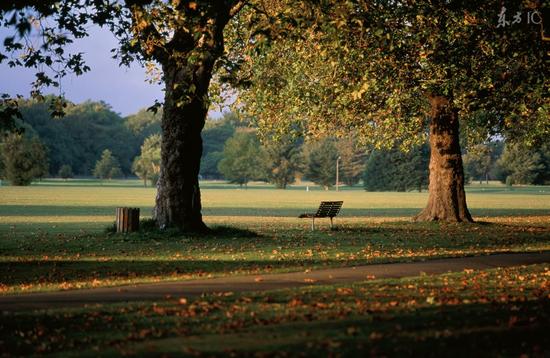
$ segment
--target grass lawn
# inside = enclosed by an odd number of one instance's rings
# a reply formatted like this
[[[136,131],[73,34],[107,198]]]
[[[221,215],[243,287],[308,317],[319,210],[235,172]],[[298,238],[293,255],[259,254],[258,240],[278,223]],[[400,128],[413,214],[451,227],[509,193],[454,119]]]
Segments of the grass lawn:
[[[139,181],[109,181],[105,182],[78,180],[71,181],[49,180],[30,187],[0,187],[0,291],[5,294],[20,292],[106,286],[135,282],[144,282],[249,273],[302,270],[322,267],[419,260],[441,257],[507,252],[550,250],[550,187],[517,188],[512,191],[497,185],[484,186],[476,185],[469,188],[468,202],[478,223],[469,225],[426,223],[412,223],[409,219],[426,203],[427,193],[367,193],[360,189],[327,192],[296,187],[291,190],[276,190],[264,185],[253,185],[247,190],[223,183],[207,182],[202,184],[205,221],[217,230],[208,237],[183,236],[173,233],[141,233],[129,235],[108,235],[104,229],[113,223],[115,206],[133,206],[142,208],[142,217],[147,217],[154,204],[154,189],[142,187]],[[337,230],[329,231],[327,221],[320,221],[316,233],[309,230],[310,221],[296,218],[299,213],[315,210],[320,200],[344,199],[341,215],[336,220]]]
[[[114,220],[115,206],[139,206],[145,219],[154,205],[154,189],[142,187],[140,181],[129,181],[47,180],[29,187],[0,187],[0,294],[106,286],[130,283],[240,274],[306,270],[316,268],[494,253],[550,250],[550,187],[523,187],[510,190],[498,185],[473,185],[468,188],[468,202],[477,224],[411,223],[410,218],[426,204],[427,193],[368,193],[358,188],[327,192],[299,185],[283,192],[258,183],[245,190],[218,182],[202,182],[205,220],[215,231],[207,237],[183,236],[173,232],[145,232],[128,235],[112,235],[105,230]],[[53,354],[80,356],[133,354],[142,355],[288,355],[463,356],[474,351],[485,356],[550,356],[550,265],[527,266],[402,279],[377,279],[345,285],[319,286],[259,293],[208,295],[198,298],[172,297],[161,301],[12,313],[3,312],[0,322],[0,355]],[[295,217],[302,212],[315,210],[321,200],[345,200],[336,230],[328,230],[328,222],[319,222],[319,231],[309,231],[310,222]]]
[[[548,356],[550,352],[550,269],[547,264],[480,271],[467,270],[458,273],[403,279],[372,280],[348,285],[320,286],[298,289],[289,289],[262,293],[210,295],[194,299],[175,297],[159,302],[147,302],[17,313],[4,313],[0,329],[0,351],[21,354],[61,353],[65,356],[131,355],[206,356],[248,355],[263,356],[431,356],[435,357],[480,355],[487,356]]]

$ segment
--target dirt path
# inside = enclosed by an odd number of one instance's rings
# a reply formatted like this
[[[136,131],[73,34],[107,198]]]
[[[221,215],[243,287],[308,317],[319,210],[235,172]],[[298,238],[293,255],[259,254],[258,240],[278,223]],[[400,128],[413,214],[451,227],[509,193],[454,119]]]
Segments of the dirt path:
[[[0,310],[9,311],[54,308],[95,304],[136,301],[155,300],[164,300],[169,296],[173,298],[197,296],[204,293],[256,291],[272,290],[318,284],[331,284],[346,283],[365,280],[369,278],[393,278],[410,277],[426,274],[432,275],[460,271],[467,269],[487,269],[499,267],[506,267],[544,263],[550,263],[550,252],[536,253],[500,254],[482,256],[431,260],[423,262],[367,265],[363,266],[316,270],[309,272],[302,272],[241,276],[156,283],[103,288],[0,296]]]

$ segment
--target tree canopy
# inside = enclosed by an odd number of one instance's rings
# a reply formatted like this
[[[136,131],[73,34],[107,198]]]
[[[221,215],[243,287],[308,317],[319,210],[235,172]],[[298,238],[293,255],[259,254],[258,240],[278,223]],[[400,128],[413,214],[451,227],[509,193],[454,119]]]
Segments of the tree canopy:
[[[544,182],[543,178],[548,176],[545,163],[544,158],[539,151],[526,147],[518,143],[512,143],[505,146],[503,153],[497,162],[501,169],[502,175],[506,182],[513,184],[532,184],[538,182]]]
[[[309,16],[315,20],[314,26],[294,26],[295,36],[280,36],[273,38],[259,52],[254,46],[247,54],[243,73],[249,86],[241,92],[241,103],[255,116],[264,131],[299,131],[312,137],[324,133],[347,135],[353,131],[362,141],[391,148],[395,142],[408,146],[415,140],[422,141],[426,133],[426,119],[430,109],[429,96],[440,95],[448,96],[464,122],[466,131],[481,131],[486,136],[497,133],[531,142],[543,140],[550,135],[548,85],[545,81],[548,71],[545,61],[549,47],[540,36],[540,26],[527,23],[527,13],[542,10],[534,3],[519,3],[507,9],[509,15],[521,12],[522,23],[498,28],[498,15],[502,7],[500,1],[486,1],[481,4],[469,1],[436,2],[420,0],[403,2],[357,0],[330,3],[312,10]],[[480,110],[485,110],[485,116],[472,116]],[[289,32],[289,24],[280,24]]]
[[[203,178],[209,178],[220,179],[222,176],[218,169],[218,164],[223,157],[224,143],[235,134],[235,127],[230,114],[226,114],[222,120],[207,120],[205,127],[202,133],[203,143],[203,154],[201,160],[201,164],[200,173]]]
[[[361,142],[379,148],[400,145],[405,149],[425,141],[429,130],[431,151],[430,168],[430,192],[427,207],[415,219],[424,220],[472,221],[466,202],[459,135],[459,121],[466,135],[486,140],[496,134],[530,144],[543,143],[550,135],[548,84],[544,79],[549,75],[546,60],[548,48],[541,35],[540,26],[528,22],[525,17],[529,13],[542,10],[540,4],[532,2],[519,3],[507,9],[510,14],[521,13],[524,21],[499,27],[498,14],[505,9],[500,1],[473,2],[469,1],[385,1],[351,0],[340,2],[324,2],[301,16],[311,20],[292,23],[282,22],[279,27],[295,36],[272,36],[262,43],[260,52],[252,45],[244,58],[243,75],[248,86],[241,93],[241,101],[249,113],[257,118],[261,131],[275,135],[287,132],[300,133],[308,137],[318,137],[325,134],[344,136],[351,132],[356,133]]]
[[[119,163],[117,158],[113,156],[111,150],[105,149],[102,154],[100,159],[96,162],[95,167],[93,171],[94,176],[101,179],[111,179],[116,178],[122,176],[122,172],[120,168]]]
[[[11,183],[12,185],[19,186],[29,185],[34,179],[41,178],[48,173],[48,162],[46,148],[37,137],[29,138],[22,134],[12,133],[5,136],[0,144],[0,168],[2,177]]]
[[[421,191],[428,185],[428,172],[429,148],[425,143],[424,145],[413,148],[407,152],[403,152],[397,147],[391,149],[379,150],[374,150],[370,155],[366,164],[363,179],[363,184],[366,191],[405,191],[416,190]]]
[[[307,167],[305,173],[306,178],[321,186],[326,190],[332,187],[336,181],[336,163],[339,157],[338,151],[336,147],[336,139],[328,137],[321,140],[309,143],[306,148]]]
[[[128,129],[132,116],[128,120],[121,117],[111,109],[109,105],[103,102],[96,102],[88,101],[78,104],[67,103],[65,117],[53,119],[46,102],[32,100],[19,100],[19,107],[22,117],[22,124],[26,130],[36,134],[48,149],[50,161],[50,168],[52,173],[57,173],[63,164],[69,164],[78,175],[90,175],[103,150],[108,148],[119,160],[122,170],[126,175],[131,173],[132,160],[139,152],[139,147],[143,141],[141,133],[136,134]]]
[[[265,155],[260,146],[260,143],[255,133],[248,131],[239,131],[225,143],[223,153],[223,158],[218,165],[219,170],[224,176],[228,180],[233,183],[246,186],[249,181],[256,180],[260,180],[265,178]]]
[[[153,134],[146,138],[141,147],[141,155],[135,158],[132,167],[134,173],[144,180],[144,186],[147,186],[147,180],[150,180],[152,185],[155,185],[158,179],[160,168],[160,159],[161,137],[159,134]]]

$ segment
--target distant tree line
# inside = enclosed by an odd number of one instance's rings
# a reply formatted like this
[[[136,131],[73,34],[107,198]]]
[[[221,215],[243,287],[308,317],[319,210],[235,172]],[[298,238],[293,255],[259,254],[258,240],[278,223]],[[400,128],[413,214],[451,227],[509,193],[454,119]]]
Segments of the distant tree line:
[[[537,147],[531,147],[521,143],[513,142],[506,143],[502,141],[489,142],[489,143],[476,145],[469,149],[464,156],[464,162],[467,179],[481,182],[491,180],[498,180],[509,185],[518,184],[532,184],[537,185],[550,184],[550,143],[544,143]]]
[[[307,141],[289,136],[261,141],[249,122],[240,118],[231,111],[218,119],[208,119],[202,134],[204,146],[200,174],[203,179],[224,179],[245,187],[249,181],[267,181],[282,189],[300,180],[309,180],[328,190],[335,185],[337,162],[340,183],[350,186],[357,185],[361,180],[366,191],[420,191],[428,187],[429,145],[425,144],[403,151],[397,147],[390,149],[362,148],[353,136],[338,139],[330,137]],[[78,175],[109,179],[135,174],[144,181],[144,186],[156,184],[160,171],[161,136],[160,131],[160,114],[144,110],[124,118],[112,111],[106,103],[89,101],[79,104],[69,104],[66,116],[60,119],[52,118],[47,103],[23,99],[19,104],[24,119],[19,123],[24,132],[4,134],[0,143],[0,176],[15,185],[28,185],[32,180],[50,175],[66,179]],[[491,141],[486,143],[469,146],[463,156],[467,181],[499,180],[508,184],[550,184],[550,144],[544,144],[537,149],[516,143],[506,143],[502,141]]]

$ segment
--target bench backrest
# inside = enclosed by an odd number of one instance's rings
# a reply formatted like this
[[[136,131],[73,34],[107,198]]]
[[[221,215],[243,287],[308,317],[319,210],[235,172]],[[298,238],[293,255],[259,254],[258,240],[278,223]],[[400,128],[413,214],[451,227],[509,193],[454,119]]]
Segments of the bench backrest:
[[[335,217],[339,212],[342,206],[343,202],[344,201],[322,201],[315,215],[317,217]]]

